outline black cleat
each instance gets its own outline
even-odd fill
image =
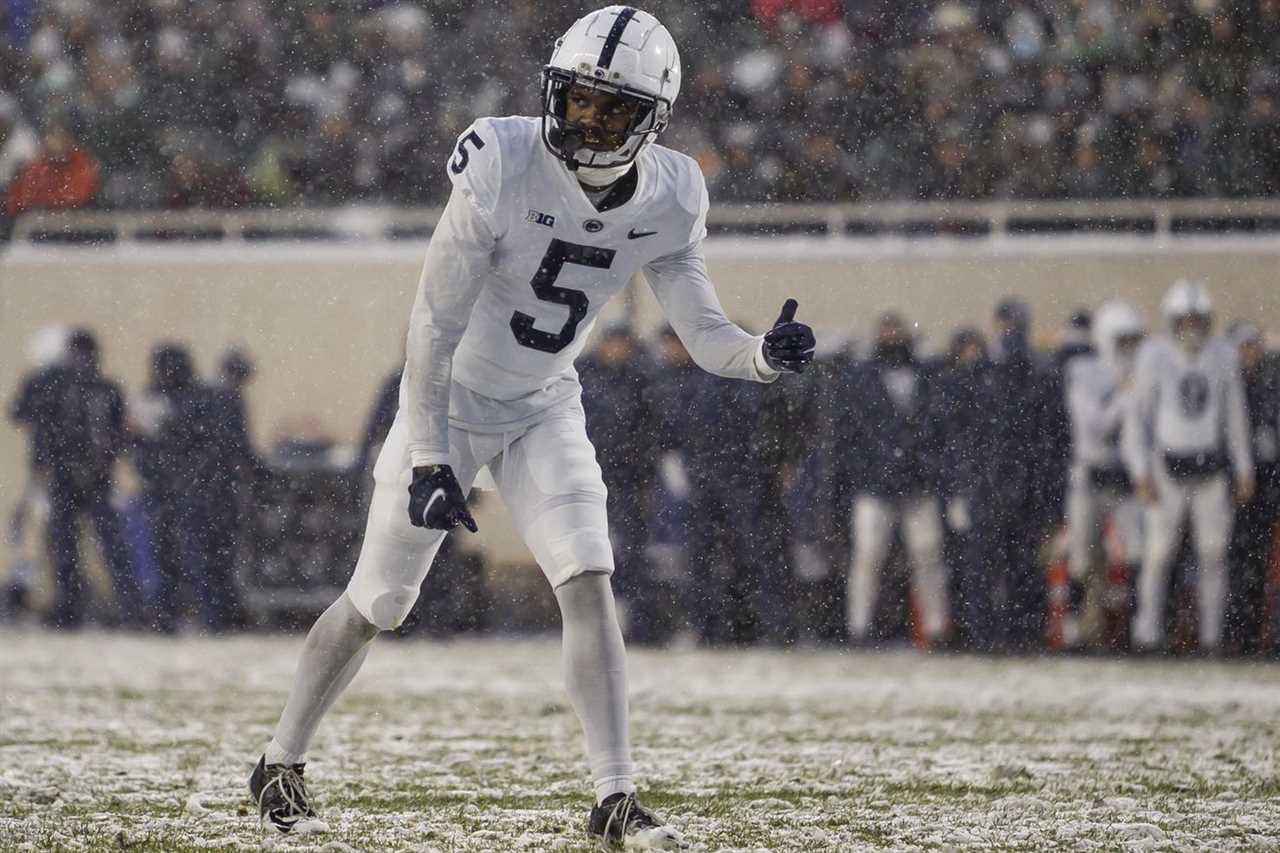
[[[249,780],[249,791],[260,812],[260,822],[264,828],[269,826],[282,834],[293,832],[300,834],[326,832],[329,828],[324,821],[320,820],[309,802],[308,795],[302,778],[305,765],[266,764],[264,755],[257,764]]]
[[[686,845],[680,833],[666,825],[638,804],[635,794],[616,793],[592,808],[588,824],[588,836],[596,841],[603,849],[684,849]]]

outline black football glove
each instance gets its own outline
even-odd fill
[[[771,330],[764,335],[763,353],[766,363],[776,371],[801,373],[813,359],[816,342],[812,329],[808,325],[794,321],[798,303],[793,299],[787,299],[777,321]]]
[[[408,508],[411,524],[430,529],[451,530],[460,524],[472,532],[478,532],[477,524],[466,506],[466,499],[449,465],[414,466],[412,483],[409,488],[410,499]]]

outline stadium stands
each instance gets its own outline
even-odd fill
[[[905,9],[887,2],[679,2],[660,0],[647,5],[668,24],[682,49],[687,81],[667,143],[698,158],[718,201],[1259,196],[1280,192],[1280,1],[1262,0],[927,2]],[[439,202],[445,187],[439,164],[456,134],[477,114],[537,113],[537,70],[549,50],[549,38],[580,11],[572,4],[476,2],[391,3],[363,0],[212,2],[208,0],[31,1],[0,9],[0,187],[7,189],[9,214],[42,207],[165,208],[322,205],[357,201],[414,204]],[[68,131],[77,150],[79,193],[49,193],[50,143],[66,148]]]

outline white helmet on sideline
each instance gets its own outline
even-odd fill
[[[610,6],[579,18],[557,42],[549,63],[542,72],[543,110],[542,138],[546,147],[572,170],[579,168],[616,172],[619,178],[647,145],[667,126],[680,87],[681,67],[677,48],[668,30],[652,15],[629,6]],[[634,106],[622,144],[607,151],[588,146],[589,133],[566,122],[568,92],[576,85],[611,94]]]
[[[1212,318],[1213,310],[1212,298],[1204,284],[1179,278],[1170,288],[1163,299],[1162,306],[1165,319],[1171,323],[1186,317],[1195,317]]]
[[[1117,300],[1107,302],[1094,313],[1092,333],[1095,347],[1100,358],[1105,362],[1115,363],[1122,342],[1126,339],[1139,339],[1147,333],[1146,325],[1136,308],[1127,302]]]
[[[1180,279],[1171,286],[1162,303],[1163,312],[1178,345],[1188,352],[1198,352],[1208,339],[1213,319],[1213,304],[1207,288],[1201,283]]]

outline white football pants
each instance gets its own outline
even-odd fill
[[[1197,559],[1197,582],[1200,646],[1205,649],[1217,648],[1222,636],[1227,581],[1226,556],[1234,518],[1228,475],[1224,473],[1201,479],[1173,480],[1162,465],[1158,463],[1153,470],[1158,501],[1145,510],[1145,549],[1137,590],[1137,607],[1132,634],[1135,645],[1146,648],[1158,647],[1164,640],[1165,611],[1170,572],[1181,541],[1184,520],[1190,515],[1192,537]]]
[[[947,575],[942,556],[943,534],[941,502],[935,494],[894,501],[868,495],[861,495],[855,498],[852,521],[854,549],[848,581],[847,624],[850,635],[858,639],[866,638],[870,632],[879,590],[879,576],[889,555],[894,530],[900,525],[904,542],[912,567],[914,592],[922,613],[924,635],[930,640],[937,639],[945,631],[948,611],[947,590]]]
[[[1142,556],[1141,510],[1132,494],[1110,489],[1100,489],[1090,481],[1088,469],[1082,466],[1075,466],[1071,472],[1067,505],[1068,545],[1068,567],[1071,578],[1085,584],[1105,562],[1104,535],[1106,522],[1110,520],[1115,527],[1125,564],[1139,563]]]
[[[470,432],[450,426],[450,464],[464,494],[469,491],[481,467],[487,465],[515,524],[553,588],[584,572],[613,573],[614,563],[607,522],[605,485],[585,428],[585,415],[577,399],[552,407],[541,420],[508,433]],[[405,426],[398,415],[374,468],[375,486],[361,552],[346,593],[363,617],[382,630],[394,630],[409,614],[446,532],[411,526],[407,511],[412,473]]]

